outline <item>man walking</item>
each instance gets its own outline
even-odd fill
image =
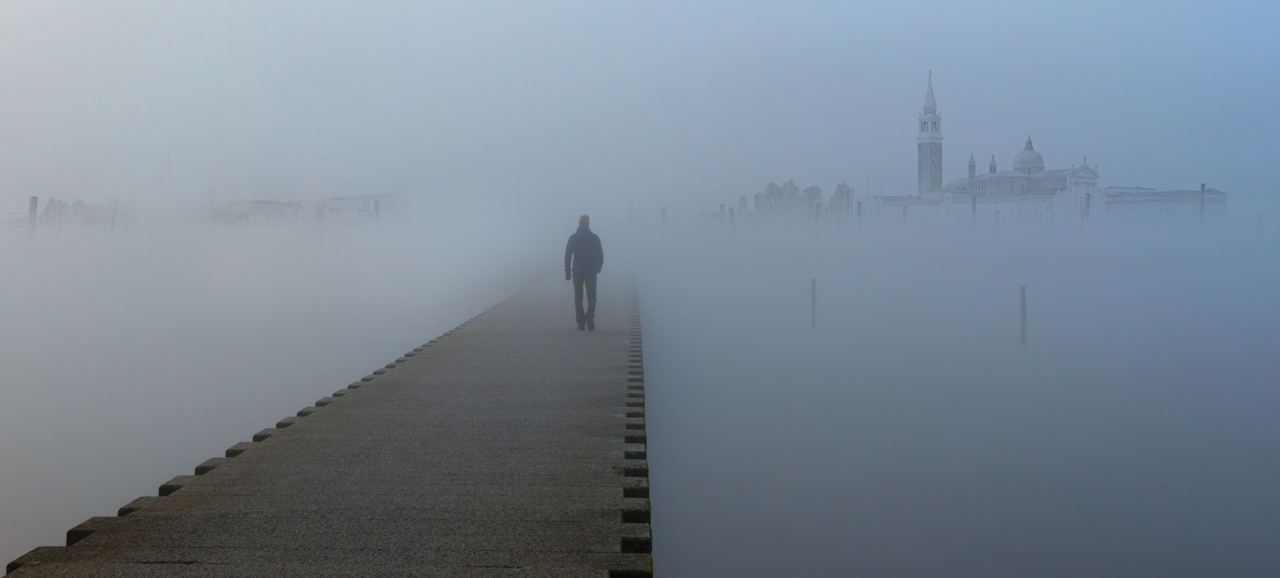
[[[597,274],[601,271],[603,260],[603,251],[599,237],[589,230],[589,217],[585,214],[580,216],[578,230],[569,238],[565,252],[565,280],[572,280],[574,288],[577,329],[595,331],[594,317],[596,305]],[[585,311],[583,307],[584,287],[588,306]]]

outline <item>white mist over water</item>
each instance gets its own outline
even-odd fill
[[[110,232],[105,229],[27,230],[1,229],[0,387],[0,558],[7,562],[37,546],[63,544],[65,531],[91,516],[109,516],[136,496],[155,495],[158,485],[177,475],[189,474],[197,464],[351,382],[518,291],[530,281],[532,272],[555,270],[560,245],[514,244],[512,238],[476,227],[435,223],[430,227],[388,228],[164,228]]]
[[[893,575],[1004,576],[1157,575],[1167,576],[1262,575],[1279,566],[1280,465],[1273,459],[1280,434],[1280,357],[1280,267],[1274,258],[1275,231],[1123,232],[923,235],[795,235],[667,238],[637,266],[644,332],[655,571],[668,576]],[[1028,286],[1028,344],[1019,345],[1019,289]],[[809,278],[817,278],[818,328],[809,331]]]
[[[1280,156],[1277,72],[1279,3],[1070,2],[514,3],[42,0],[0,6],[0,216],[25,215],[28,199],[121,203],[143,228],[105,237],[99,229],[0,233],[0,559],[62,541],[63,531],[91,515],[103,515],[474,313],[510,294],[524,268],[555,267],[578,214],[589,213],[608,253],[605,275],[617,274],[623,209],[634,201],[636,230],[657,230],[660,209],[669,209],[671,236],[637,237],[649,383],[656,563],[665,574],[833,573],[1048,574],[1051,561],[1065,573],[1244,574],[1269,562],[1257,545],[1275,543],[1273,495],[1280,495],[1271,470],[1276,309],[1274,160]],[[694,216],[789,179],[832,193],[845,182],[860,196],[917,191],[916,123],[930,76],[943,118],[945,182],[965,174],[970,155],[1008,167],[1030,133],[1051,170],[1087,161],[1101,172],[1100,185],[1195,190],[1201,182],[1229,193],[1231,232],[956,235],[744,235],[735,242],[684,234]],[[180,229],[214,201],[302,200],[379,193],[394,195],[434,219],[416,229]],[[1029,289],[1028,344],[1017,345],[1020,285]],[[819,331],[808,333],[808,279],[818,278]]]
[[[602,223],[608,275],[625,275],[627,262],[635,263],[644,331],[655,563],[662,574],[783,575],[800,571],[969,575],[1092,574],[1232,575],[1273,567],[1280,470],[1274,463],[1280,338],[1280,268],[1272,258],[1275,230],[1207,231],[977,232],[854,235],[849,230],[722,235],[691,231],[629,236]],[[105,515],[156,486],[515,292],[532,272],[558,268],[561,235],[526,232],[527,245],[510,222],[488,229],[440,224],[424,228],[256,228],[35,231],[6,231],[0,380],[7,403],[0,407],[0,551],[10,560],[35,546],[61,544],[65,530],[92,515]],[[1029,289],[1028,340],[1019,345],[1019,286]],[[818,330],[809,331],[809,278],[818,282]]]

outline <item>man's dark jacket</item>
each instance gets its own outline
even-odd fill
[[[580,224],[576,233],[569,238],[565,252],[565,269],[575,274],[597,274],[602,268],[604,256],[599,237],[590,231],[589,226]]]

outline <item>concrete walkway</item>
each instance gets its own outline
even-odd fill
[[[10,576],[520,576],[650,576],[651,564],[638,322],[630,282],[602,274],[596,332],[575,331],[572,316],[572,290],[568,282],[545,281],[306,409],[195,468],[198,475],[176,477],[159,488],[161,497],[141,498],[121,509],[121,517],[92,519],[68,531],[68,547],[38,548],[9,564]]]

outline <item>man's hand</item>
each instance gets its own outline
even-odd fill
[[[565,280],[567,281],[571,280],[572,276],[571,272],[567,269],[565,272]]]

